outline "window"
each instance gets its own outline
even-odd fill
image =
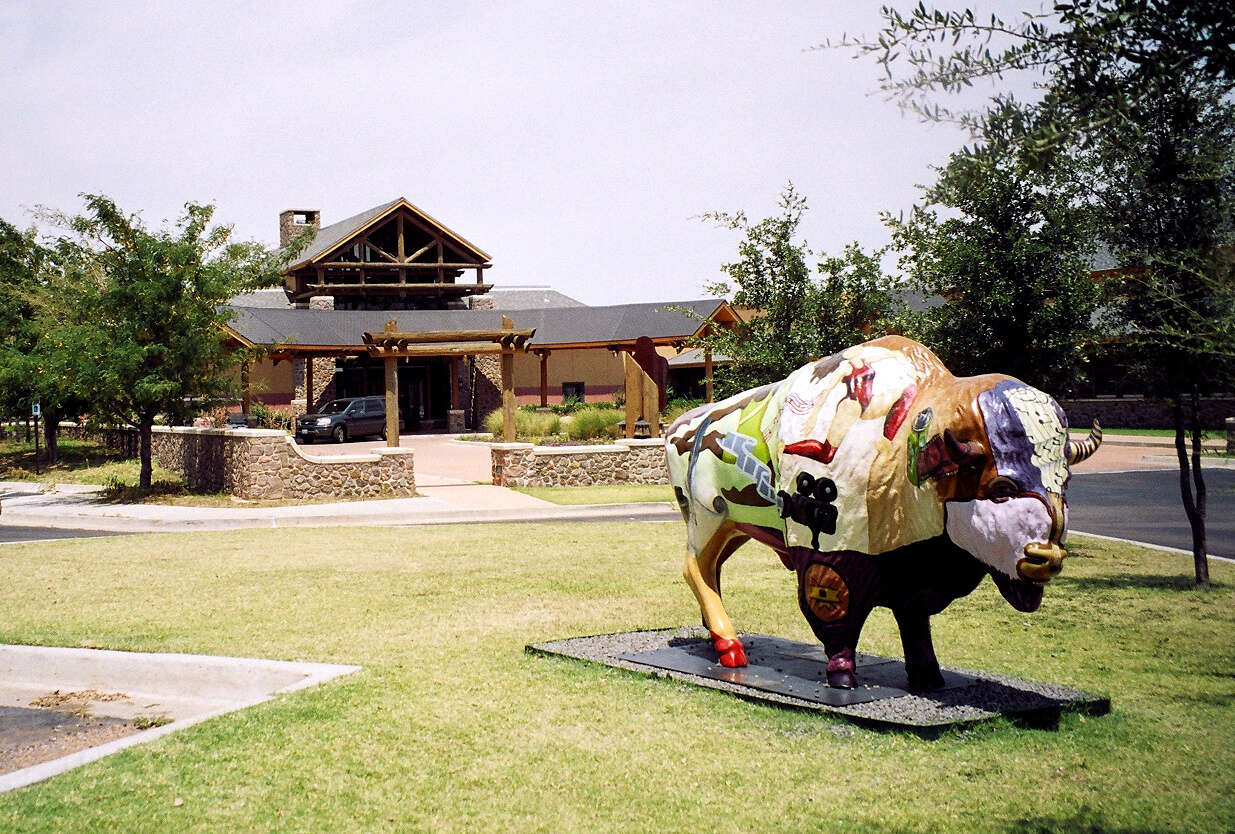
[[[564,382],[562,385],[562,397],[564,403],[573,400],[581,402],[585,400],[585,384],[582,380],[575,382]]]

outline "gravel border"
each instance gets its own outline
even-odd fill
[[[739,697],[770,704],[827,713],[867,727],[908,730],[932,738],[946,730],[1004,717],[1032,726],[1054,727],[1064,711],[1100,716],[1110,712],[1110,701],[1107,697],[1056,684],[1039,682],[975,670],[945,667],[945,671],[961,673],[978,679],[971,685],[927,694],[908,694],[844,706],[832,706],[699,675],[651,667],[622,659],[620,655],[660,649],[686,641],[707,641],[707,632],[700,627],[615,633],[530,644],[524,649],[530,654],[562,657],[598,663],[658,678],[670,678],[734,694]],[[765,637],[753,634],[742,637]]]

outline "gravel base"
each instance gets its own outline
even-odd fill
[[[139,732],[131,721],[112,717],[77,714],[55,710],[12,707],[0,707],[0,774],[8,773],[98,745]]]
[[[949,728],[1005,717],[1036,726],[1053,726],[1064,710],[1102,716],[1110,711],[1110,699],[1068,687],[979,671],[945,667],[945,671],[955,672],[975,679],[968,685],[925,694],[908,694],[890,689],[890,696],[846,706],[834,706],[696,674],[653,667],[619,657],[625,655],[709,640],[702,628],[686,628],[599,635],[528,645],[530,653],[560,656],[599,663],[657,677],[667,677],[726,692],[757,701],[828,713],[865,726],[906,729],[931,737]],[[743,641],[765,635],[742,635]],[[724,674],[723,667],[715,666],[716,673]],[[820,663],[819,675],[822,680],[823,667]],[[868,656],[873,661],[887,660]]]

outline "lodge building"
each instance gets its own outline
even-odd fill
[[[548,405],[571,399],[608,402],[623,388],[623,352],[633,351],[637,340],[645,336],[669,362],[670,382],[680,394],[710,391],[711,357],[687,349],[687,341],[711,328],[731,326],[740,319],[731,306],[721,298],[590,307],[545,287],[500,287],[486,280],[493,264],[490,255],[401,197],[322,228],[317,209],[292,209],[280,214],[280,245],[286,247],[302,233],[314,233],[310,243],[286,268],[284,287],[232,298],[228,336],[238,345],[261,348],[262,358],[242,370],[246,412],[252,400],[301,414],[327,399],[380,394],[393,382],[403,431],[471,429],[502,404],[502,353],[510,354],[511,386],[518,403]]]

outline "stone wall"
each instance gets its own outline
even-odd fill
[[[545,447],[524,443],[495,443],[491,445],[493,484],[503,486],[582,486],[616,484],[668,484],[663,439],[621,439],[612,445]]]
[[[479,428],[488,414],[502,407],[501,374],[501,356],[494,354],[475,356],[475,390],[471,393],[474,410],[473,426]]]
[[[151,442],[152,460],[181,475],[192,490],[223,491],[247,499],[361,498],[410,496],[414,494],[413,452],[409,448],[380,448],[365,454],[315,457],[305,454],[289,435],[271,429],[223,429],[180,427],[154,427]],[[137,456],[138,440],[136,428],[91,432],[88,436],[130,456]],[[79,426],[61,426],[62,436],[81,437],[86,434]]]
[[[1076,428],[1088,427],[1096,418],[1103,427],[1170,429],[1174,428],[1173,418],[1170,407],[1162,401],[1137,397],[1060,400],[1060,406],[1064,409],[1070,426]],[[1235,397],[1209,397],[1201,399],[1200,406],[1201,425],[1203,429],[1213,431],[1223,430],[1225,418],[1235,416]]]

